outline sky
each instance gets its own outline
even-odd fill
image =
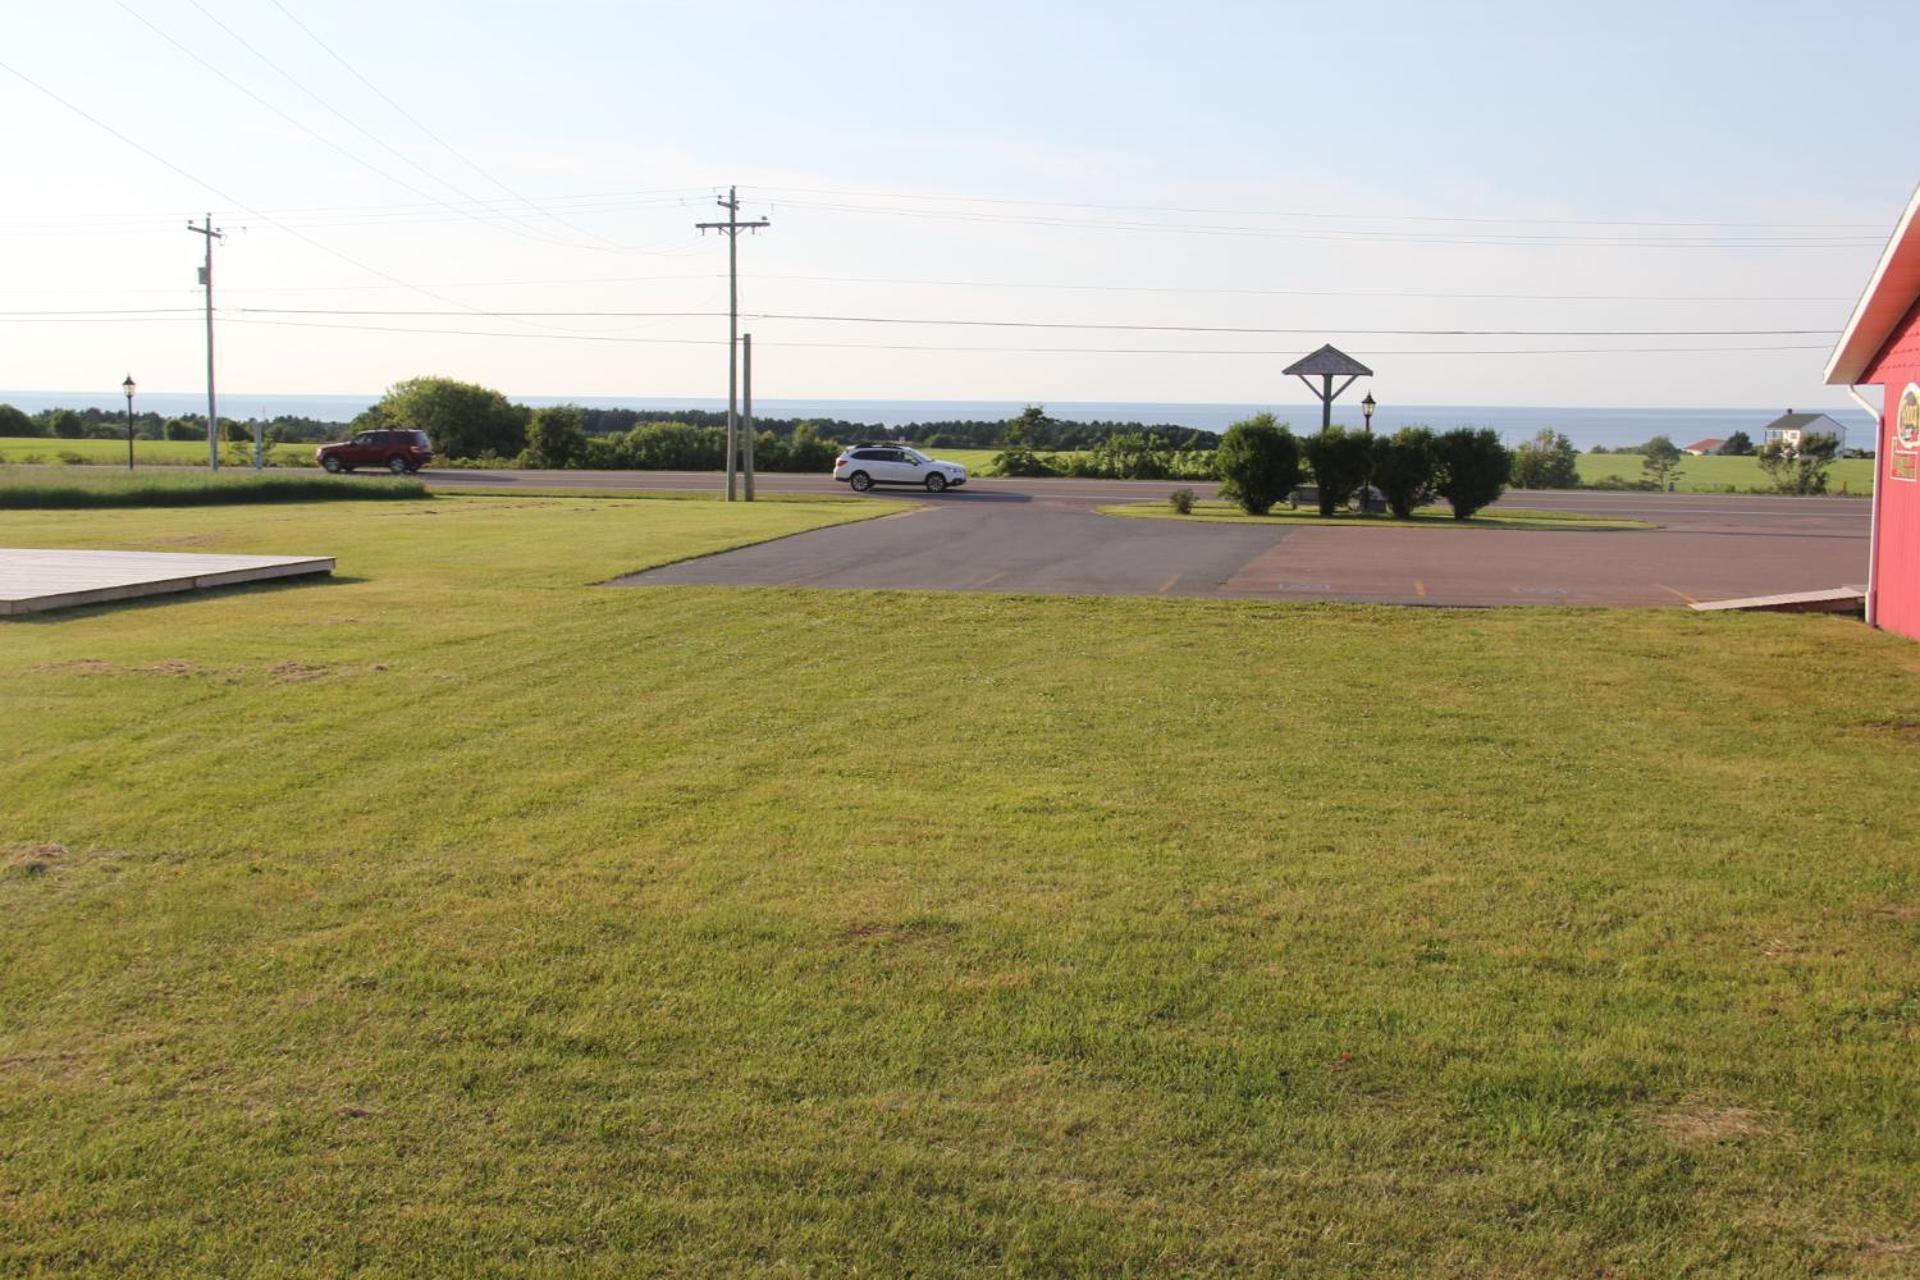
[[[1375,397],[1404,404],[1833,408],[1850,403],[1820,378],[1826,358],[1914,185],[1910,5],[1861,3],[1476,4],[1096,3],[841,4],[291,0],[70,0],[6,6],[0,27],[0,389],[114,389],[129,371],[149,390],[194,391],[205,384],[198,237],[185,224],[209,212],[226,234],[215,250],[219,382],[236,393],[366,393],[423,373],[469,378],[514,394],[708,398],[726,393],[727,240],[695,230],[730,184],[766,230],[739,237],[741,327],[754,335],[755,393],[770,398],[1301,403],[1282,367],[1328,340],[1372,366]]]

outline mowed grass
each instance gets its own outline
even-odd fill
[[[1680,492],[1774,492],[1776,487],[1753,456],[1707,456],[1683,458],[1674,485]],[[1594,484],[1610,478],[1636,483],[1644,476],[1643,459],[1638,455],[1583,453],[1578,458],[1579,477],[1584,484]],[[1829,493],[1871,494],[1875,462],[1871,459],[1838,459],[1830,466],[1828,484]]]
[[[250,469],[210,471],[58,469],[0,466],[0,509],[103,507],[191,506],[239,503],[426,498],[426,488],[420,480],[408,477],[335,478],[316,471],[305,474],[278,472],[258,473]]]
[[[1315,506],[1275,506],[1265,515],[1253,515],[1227,502],[1197,502],[1188,514],[1178,513],[1166,501],[1134,502],[1098,507],[1099,514],[1133,518],[1165,519],[1178,522],[1294,526],[1298,525],[1405,528],[1410,527],[1535,529],[1584,531],[1646,529],[1655,527],[1651,522],[1590,516],[1574,512],[1499,507],[1487,514],[1456,521],[1445,506],[1420,507],[1404,521],[1385,513],[1362,513],[1344,510],[1322,517]]]
[[[284,1276],[901,1274],[1451,1276],[1910,1275],[1916,1253],[1920,1014],[1920,648],[1836,618],[1528,609],[1464,612],[1222,602],[592,586],[638,566],[861,514],[870,506],[447,497],[416,503],[0,514],[0,543],[336,554],[341,578],[0,624],[0,1207],[0,1272]]]

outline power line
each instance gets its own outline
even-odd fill
[[[1187,224],[990,214],[986,213],[893,208],[804,201],[782,201],[791,206],[824,211],[1006,225],[1083,228],[1138,232],[1344,243],[1389,243],[1507,247],[1599,247],[1665,249],[1714,249],[1852,248],[1882,244],[1877,237],[1761,238],[1642,238],[1508,233],[1488,236],[1444,235],[1406,232],[1314,231],[1213,224]]]
[[[613,249],[625,251],[623,247],[550,211],[507,184],[442,138],[364,74],[309,27],[280,0],[271,0],[275,8],[319,47],[390,107],[441,148],[496,187],[546,217],[581,234],[592,236]]]
[[[438,302],[473,312],[466,304],[403,280],[284,224],[182,168],[5,62],[0,62],[0,68],[47,97],[133,148],[175,174],[217,196],[229,205],[283,231],[306,244],[373,276]]]
[[[1476,329],[1454,328],[1358,328],[1325,325],[1298,327],[1103,323],[953,318],[923,318],[765,312],[743,312],[749,318],[811,322],[1141,332],[1278,335],[1449,336],[1637,337],[1768,336],[1831,336],[1833,329]],[[680,310],[515,310],[469,309],[465,313],[497,317],[592,318],[707,318],[729,313]],[[240,311],[253,314],[427,317],[454,313],[416,310],[341,308],[284,308],[242,307]]]
[[[986,204],[1054,208],[1077,208],[1118,211],[1157,212],[1217,216],[1250,216],[1313,220],[1423,222],[1514,225],[1601,226],[1668,228],[1816,229],[1872,231],[1880,229],[1879,223],[1753,222],[1714,220],[1654,220],[1389,214],[1194,207],[1039,200],[987,196],[919,194],[802,187],[756,188],[755,190],[930,202]]]
[[[761,342],[757,345],[799,349],[877,350],[958,353],[1287,357],[1299,354],[1293,349],[1242,349],[965,346],[807,341]],[[723,339],[653,338],[562,333],[546,334],[290,320],[240,319],[232,323],[354,332],[396,333],[429,336],[469,336],[512,340],[593,342],[640,345],[723,345]],[[1515,356],[1593,354],[1670,354],[1825,351],[1829,344],[1803,344],[1663,347],[1541,348],[1502,350],[1425,349],[1368,349],[1368,356]]]

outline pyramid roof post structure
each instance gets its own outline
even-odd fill
[[[1331,425],[1331,404],[1360,376],[1372,376],[1372,370],[1329,344],[1284,368],[1284,374],[1298,377],[1323,405],[1323,430]],[[1336,378],[1345,378],[1337,389],[1333,386]],[[1311,378],[1321,379],[1320,385],[1316,387]]]

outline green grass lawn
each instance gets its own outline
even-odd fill
[[[1189,514],[1176,513],[1167,502],[1140,502],[1098,507],[1099,514],[1136,518],[1164,519],[1192,523],[1212,523],[1402,528],[1412,527],[1561,529],[1583,531],[1644,529],[1656,527],[1649,522],[1588,516],[1573,512],[1496,508],[1497,514],[1479,515],[1463,521],[1455,520],[1445,506],[1418,507],[1405,522],[1386,515],[1341,511],[1327,517],[1319,516],[1317,508],[1276,506],[1266,516],[1252,515],[1226,502],[1197,502]]]
[[[1683,492],[1772,491],[1774,486],[1753,456],[1683,458],[1676,486]],[[1578,467],[1582,483],[1593,484],[1608,477],[1636,482],[1644,475],[1640,455],[1595,454],[1579,454]],[[1833,463],[1829,472],[1829,493],[1871,494],[1875,466],[1872,459],[1839,459]]]
[[[593,586],[644,565],[875,512],[862,504],[443,497],[421,502],[0,515],[0,543],[337,555],[340,578],[0,623],[0,1273],[205,1276],[959,1275],[1910,1276],[1920,1187],[1920,810],[1920,648],[1837,618],[1541,609],[1450,611],[1212,601]]]

